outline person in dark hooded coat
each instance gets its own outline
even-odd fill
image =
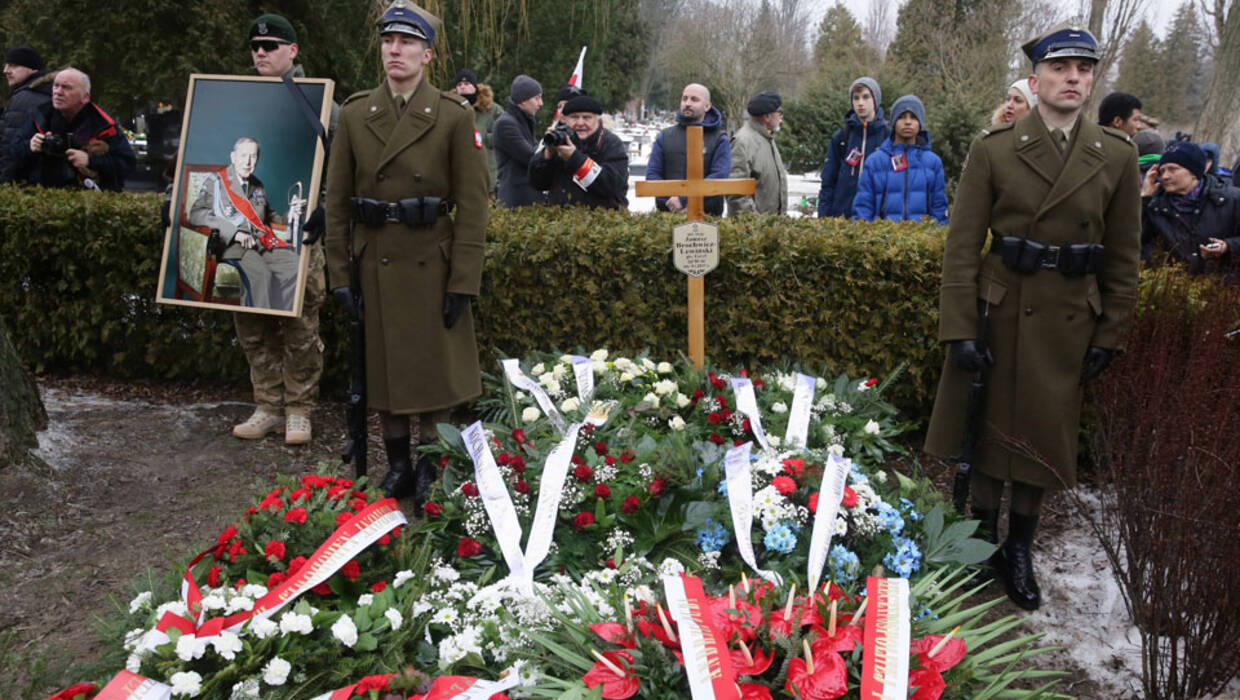
[[[849,92],[852,109],[845,115],[845,126],[834,133],[830,141],[821,174],[821,185],[818,198],[818,217],[851,217],[853,200],[856,194],[859,179],[864,170],[866,158],[876,150],[888,136],[889,131],[881,106],[881,90],[874,78],[862,77],[855,80],[850,87]]]
[[[685,179],[687,171],[687,126],[703,126],[703,171],[707,179],[725,179],[729,176],[731,164],[731,149],[728,137],[724,131],[721,113],[711,104],[709,91],[705,86],[694,83],[686,86],[682,94],[680,110],[677,114],[677,124],[662,130],[656,138],[651,150],[646,169],[646,180]],[[686,197],[656,197],[656,208],[661,211],[683,211],[687,204]],[[720,216],[724,213],[724,198],[720,196],[704,198],[704,213]]]

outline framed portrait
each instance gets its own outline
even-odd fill
[[[195,74],[190,77],[169,213],[171,224],[166,233],[156,301],[161,303],[294,317],[301,312],[309,259],[303,243],[305,221],[318,204],[325,151],[312,117],[326,130],[332,106],[332,80],[294,78],[295,93],[280,78]]]

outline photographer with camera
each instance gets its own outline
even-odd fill
[[[627,208],[628,157],[624,145],[617,136],[601,126],[602,105],[596,98],[584,94],[567,101],[563,108],[563,124],[553,124],[544,135],[541,149],[533,155],[529,167],[530,179],[535,188],[549,190],[549,203],[559,205],[584,205],[592,207],[619,209]]]
[[[21,137],[14,142],[12,155],[17,164],[14,180],[47,187],[81,187],[118,191],[122,189],[126,175],[136,167],[136,160],[130,144],[116,122],[102,109],[90,101],[90,79],[86,74],[74,68],[65,68],[57,73],[53,83],[51,103],[34,112]]]

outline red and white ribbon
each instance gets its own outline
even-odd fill
[[[145,677],[122,669],[107,685],[106,684],[92,700],[169,700],[171,696],[171,687]]]
[[[602,168],[592,159],[587,157],[583,164],[577,169],[571,179],[583,190],[587,190],[602,172]]]
[[[257,601],[251,609],[228,616],[202,621],[205,613],[201,608],[202,594],[192,572],[193,567],[211,550],[197,556],[185,571],[182,588],[183,598],[195,619],[189,619],[168,611],[156,626],[156,632],[165,634],[169,628],[176,628],[184,634],[204,638],[216,636],[222,631],[236,631],[250,619],[268,617],[302,594],[327,579],[381,537],[407,521],[396,500],[388,498],[371,504],[342,525],[311,555],[303,566]]]
[[[869,577],[867,581],[867,601],[868,611],[865,622],[862,674],[860,700],[886,700],[890,698],[904,698],[908,696],[908,683],[911,635],[909,586],[908,579]]]
[[[500,681],[487,681],[471,677],[457,676],[443,676],[435,679],[429,691],[423,696],[423,700],[484,700],[520,684],[519,674],[514,669],[509,669]],[[354,684],[316,697],[311,700],[346,700],[353,695],[358,684]]]
[[[689,681],[693,700],[740,700],[739,689],[735,682],[735,673],[732,667],[726,637],[712,625],[709,603],[699,578],[688,576],[664,576],[663,581],[670,615],[677,622],[685,666]]]

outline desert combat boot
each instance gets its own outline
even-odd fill
[[[270,412],[258,407],[251,416],[244,422],[235,426],[232,432],[233,436],[241,439],[254,440],[260,439],[273,432],[282,432],[285,428],[285,421],[283,416]]]

